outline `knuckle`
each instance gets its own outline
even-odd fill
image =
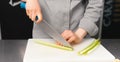
[[[73,39],[77,38],[73,36],[72,39]]]
[[[44,19],[41,17],[38,19],[41,21]]]

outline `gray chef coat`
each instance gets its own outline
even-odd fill
[[[74,32],[79,28],[81,28],[87,31],[87,33],[91,36],[93,36],[97,34],[98,30],[98,26],[96,24],[98,21],[101,15],[100,15],[102,11],[103,7],[103,0],[39,0],[39,1],[41,8],[44,21],[45,20],[56,30],[61,34],[64,30],[72,30]],[[45,32],[44,31],[41,25],[40,27],[40,24],[35,24],[34,22],[33,33],[33,38],[50,38],[50,36]]]

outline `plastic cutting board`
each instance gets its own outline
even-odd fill
[[[81,56],[77,54],[78,52],[90,44],[95,39],[90,38],[92,39],[84,39],[82,43],[78,44],[73,46],[74,50],[72,51],[68,51],[55,48],[54,48],[47,46],[39,44],[33,41],[36,39],[29,39],[28,42],[25,53],[24,57],[23,62],[113,62],[115,58],[112,54],[101,45],[92,52],[89,54],[85,56]],[[40,39],[40,40],[49,42],[53,42],[53,43],[55,42],[51,39]]]

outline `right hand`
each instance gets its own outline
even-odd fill
[[[29,15],[29,18],[33,21],[37,23],[40,23],[42,20],[42,15],[40,5],[38,0],[26,0],[26,12],[28,17]],[[38,19],[36,21],[36,16],[38,16]]]

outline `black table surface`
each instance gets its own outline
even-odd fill
[[[23,62],[23,59],[26,47],[27,43],[27,40],[0,40],[0,62]],[[113,54],[116,58],[120,59],[120,39],[102,39],[102,45]]]

